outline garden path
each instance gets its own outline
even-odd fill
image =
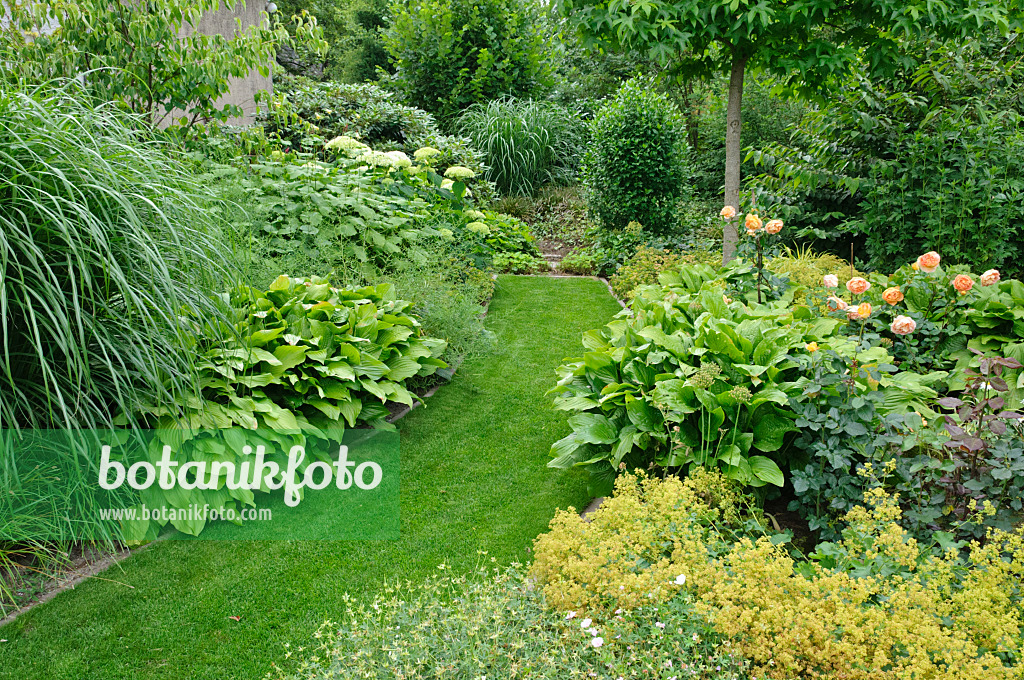
[[[501,276],[486,321],[499,340],[493,354],[467,359],[451,383],[399,422],[403,446],[402,538],[392,542],[158,542],[102,574],[30,611],[0,630],[0,678],[23,680],[251,679],[264,677],[274,663],[284,663],[287,643],[293,648],[313,642],[312,634],[325,619],[338,619],[344,610],[346,592],[358,598],[372,596],[386,583],[421,579],[442,565],[462,572],[492,558],[499,564],[528,560],[532,539],[546,527],[556,507],[587,505],[586,478],[581,471],[563,473],[545,468],[550,444],[569,432],[563,413],[554,411],[545,392],[553,385],[553,369],[566,357],[579,354],[581,332],[607,323],[620,308],[601,281],[589,278],[523,277]]]

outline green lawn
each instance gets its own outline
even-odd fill
[[[619,308],[601,282],[582,278],[501,277],[486,321],[499,339],[495,354],[466,361],[452,383],[441,388],[424,409],[416,409],[399,423],[402,435],[402,538],[394,542],[160,542],[95,579],[25,614],[0,632],[0,678],[63,680],[263,678],[271,663],[283,659],[283,644],[304,645],[322,621],[340,615],[344,593],[369,597],[383,581],[420,578],[444,562],[459,570],[473,566],[481,549],[503,562],[528,559],[532,539],[544,530],[555,508],[586,503],[586,479],[582,473],[562,473],[545,468],[549,445],[569,431],[564,414],[554,412],[544,393],[553,383],[553,369],[564,358],[581,352],[580,333],[606,323]]]

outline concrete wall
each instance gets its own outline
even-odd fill
[[[220,11],[204,14],[199,23],[198,30],[207,35],[223,34],[227,36],[234,35],[237,29],[236,19],[240,19],[244,29],[257,24],[262,20],[261,14],[266,10],[267,0],[246,0],[246,7],[237,2],[232,10],[222,5]],[[230,125],[247,125],[253,123],[256,110],[255,95],[261,91],[272,92],[273,85],[271,76],[264,77],[258,71],[254,71],[244,78],[231,78],[229,93],[217,101],[219,107],[229,103],[238,105],[243,110],[243,115],[229,120]],[[6,0],[0,0],[0,28],[6,28],[9,22],[6,10]],[[163,125],[169,125],[172,120],[182,116],[173,113],[164,120]],[[41,32],[52,32],[57,25],[49,25],[42,28]],[[192,32],[187,29],[182,32],[187,35]],[[267,66],[272,70],[273,63]]]
[[[222,6],[219,11],[203,15],[197,28],[202,33],[208,35],[220,34],[227,36],[234,35],[237,30],[236,19],[240,19],[243,29],[259,24],[267,4],[267,0],[246,0],[246,6],[242,7],[240,3],[235,5],[233,10]],[[244,78],[231,78],[229,93],[217,100],[218,107],[228,104],[235,104],[242,109],[244,115],[227,121],[233,125],[247,125],[253,122],[257,107],[255,100],[256,94],[261,91],[272,92],[273,86],[272,79],[269,75],[265,77],[255,70]],[[170,119],[179,118],[172,112]],[[271,71],[274,64],[269,64]]]

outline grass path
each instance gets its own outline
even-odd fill
[[[385,542],[161,542],[101,575],[31,611],[0,631],[0,678],[62,680],[169,679],[259,679],[284,655],[283,644],[306,645],[319,624],[343,611],[343,594],[372,595],[384,580],[419,579],[443,562],[461,571],[475,565],[483,549],[503,563],[526,559],[533,538],[544,530],[555,508],[586,503],[584,474],[556,472],[545,467],[549,445],[568,432],[564,415],[553,411],[544,393],[553,383],[553,370],[561,359],[579,353],[581,332],[605,323],[620,309],[601,282],[584,278],[500,277],[486,324],[499,338],[495,354],[466,361],[451,384],[442,388],[428,403],[399,422],[402,435],[402,538]]]

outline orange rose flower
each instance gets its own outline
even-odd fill
[[[744,225],[749,235],[753,235],[763,228],[763,223],[760,217],[752,213],[746,215]]]
[[[916,263],[919,267],[921,271],[928,273],[934,272],[938,267],[941,261],[940,255],[936,251],[931,251],[920,256]]]
[[[904,299],[904,295],[899,287],[894,286],[886,289],[882,295],[883,300],[887,303],[894,306]]]
[[[721,210],[720,215],[723,218],[727,220],[733,219],[737,215],[736,210],[732,205],[727,205]]]
[[[765,226],[765,230],[768,234],[773,235],[778,234],[782,230],[783,226],[783,221],[779,219],[773,219],[768,222]]]
[[[847,282],[846,285],[847,290],[853,294],[858,295],[865,293],[872,286],[866,279],[859,277],[854,277]]]
[[[834,296],[831,296],[827,298],[826,304],[829,309],[833,311],[843,311],[848,308],[848,304],[842,299]]]
[[[838,288],[838,277],[833,274],[827,274],[823,276],[822,282],[826,288]]]
[[[912,318],[902,315],[898,315],[893,321],[890,328],[893,333],[899,335],[907,335],[913,332],[916,328],[916,323]]]
[[[972,289],[974,285],[974,282],[972,278],[964,274],[960,274],[955,277],[953,281],[953,285],[956,290],[962,294],[964,294]]]
[[[990,286],[999,282],[1001,277],[997,269],[990,269],[982,274],[980,278],[980,282],[982,286]]]
[[[873,311],[870,303],[864,302],[854,308],[849,309],[847,315],[850,320],[863,320],[868,318]]]

